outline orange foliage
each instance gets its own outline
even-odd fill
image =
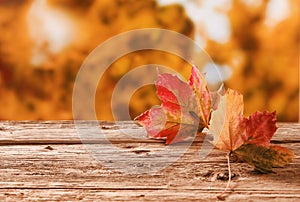
[[[42,4],[46,1],[23,1],[0,1],[0,24],[1,28],[0,43],[0,90],[1,98],[0,103],[2,107],[0,111],[0,119],[72,119],[72,95],[73,85],[77,72],[87,55],[103,41],[122,32],[140,28],[153,27],[169,29],[176,31],[191,37],[193,36],[193,24],[186,15],[183,7],[179,5],[159,6],[155,0],[145,0],[141,1],[129,0],[104,0],[98,1],[62,0],[49,0],[47,4]],[[112,120],[110,100],[114,86],[123,75],[129,70],[140,65],[154,63],[165,65],[184,73],[185,69],[190,70],[183,60],[174,55],[152,51],[143,51],[129,54],[121,58],[110,67],[100,82],[96,98],[96,107],[98,119]],[[58,39],[43,30],[44,24],[34,24],[33,28],[28,27],[28,20],[36,20],[32,23],[46,23],[58,16],[62,17],[66,15],[66,19],[62,18],[55,22],[57,27],[61,23],[63,27],[53,28],[53,33],[64,37],[64,25],[74,28],[71,38],[65,38],[71,42],[59,51],[53,49],[53,45]],[[153,88],[143,89],[134,94],[134,99],[129,106],[133,117],[158,102]],[[32,36],[30,29],[36,29]],[[32,11],[32,5],[36,6],[36,10]],[[47,13],[51,18],[43,18]],[[154,96],[148,96],[145,100],[145,93]],[[41,35],[36,35],[36,31],[40,31]],[[27,18],[30,12],[33,17]],[[50,37],[48,42],[45,37]],[[35,57],[34,62],[31,60]]]
[[[103,0],[99,1],[91,0],[48,0],[47,12],[58,15],[61,26],[67,25],[72,28],[70,38],[66,38],[67,44],[56,51],[51,41],[59,40],[57,36],[47,42],[48,32],[36,36],[31,29],[43,28],[42,24],[36,25],[35,23],[42,20],[39,13],[33,13],[31,19],[29,14],[34,3],[43,1],[23,0],[1,0],[0,5],[0,87],[1,103],[0,119],[72,119],[72,93],[74,80],[80,66],[88,54],[103,41],[122,32],[139,28],[153,27],[170,29],[194,38],[194,26],[192,22],[187,16],[182,6],[178,5],[159,6],[155,0]],[[246,116],[257,110],[277,111],[279,121],[297,121],[299,105],[299,29],[300,25],[298,0],[289,0],[291,6],[290,15],[284,20],[272,27],[265,24],[265,13],[268,1],[264,1],[257,7],[246,5],[240,0],[233,0],[232,8],[228,12],[232,34],[230,40],[226,43],[222,44],[212,41],[207,41],[206,50],[217,64],[226,64],[233,68],[233,74],[225,85],[238,90],[244,94]],[[114,86],[123,75],[131,69],[140,65],[157,63],[173,68],[187,77],[191,68],[181,59],[173,55],[156,51],[141,51],[137,53],[131,53],[121,58],[110,67],[100,82],[96,98],[96,111],[99,119],[112,120],[110,100]],[[133,117],[158,103],[153,86],[143,88],[134,94],[130,102],[130,112]],[[65,37],[61,27],[52,31]],[[32,27],[29,22],[34,18]],[[68,16],[64,20],[62,16]]]
[[[226,83],[228,87],[236,89],[244,94],[246,116],[257,110],[267,110],[272,111],[276,110],[280,121],[297,121],[299,108],[299,36],[300,20],[299,16],[300,2],[296,0],[290,0],[290,12],[287,18],[272,27],[265,23],[266,8],[269,1],[264,1],[258,6],[247,6],[239,0],[234,0],[232,7],[228,14],[231,23],[232,35],[230,40],[225,44],[218,44],[212,41],[208,43],[207,50],[215,62],[221,64],[227,64],[233,68],[233,75]]]

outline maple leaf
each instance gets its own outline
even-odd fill
[[[196,96],[197,105],[200,109],[199,108],[199,113],[198,115],[200,119],[200,123],[202,124],[202,127],[208,127],[209,125],[210,117],[212,109],[212,98],[211,100],[212,95],[209,90],[207,86],[207,83],[205,79],[205,74],[201,73],[197,67],[193,66],[191,75],[189,80],[188,83],[192,88]],[[218,100],[218,97],[214,98]]]
[[[294,157],[294,154],[288,149],[280,146],[274,145],[266,146],[268,147],[258,145],[250,144],[245,144],[233,152],[237,155],[239,159],[252,165],[255,166],[256,170],[260,171],[262,173],[268,173],[273,172],[271,168],[278,167],[283,167],[287,164],[291,162]]]
[[[197,67],[193,66],[191,76],[188,82],[184,82],[174,75],[170,74],[159,74],[156,82],[155,83],[157,91],[157,95],[161,101],[161,106],[155,106],[135,118],[139,123],[145,127],[148,137],[157,139],[166,138],[166,144],[176,143],[194,135],[197,131],[201,132],[204,127],[208,127],[211,112],[212,104],[210,93],[207,87],[207,84],[204,78],[205,75],[200,72]]]
[[[239,147],[243,144],[242,134],[246,132],[243,126],[244,122],[243,111],[243,99],[242,95],[235,91],[230,89],[228,89],[225,95],[220,98],[220,102],[217,109],[212,114],[209,131],[210,130],[214,136],[213,143],[218,149],[229,151],[233,151]]]
[[[265,173],[272,172],[272,167],[282,167],[291,162],[295,155],[289,150],[283,147],[276,146],[271,144],[270,141],[277,129],[276,124],[276,113],[262,112],[256,112],[248,118],[245,118],[243,114],[243,96],[235,90],[228,89],[225,96],[221,97],[221,100],[217,110],[212,113],[210,128],[210,130],[213,134],[214,138],[212,143],[219,149],[224,150],[237,155],[242,160],[255,166],[257,170]]]
[[[255,113],[251,115],[247,120],[245,117],[246,133],[246,140],[245,138],[246,143],[251,144],[266,146],[270,145],[270,141],[274,134],[277,129],[276,124],[276,112],[271,113],[265,112],[255,112]]]

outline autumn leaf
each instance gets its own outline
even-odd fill
[[[235,90],[228,89],[224,96],[220,97],[220,102],[217,110],[213,111],[210,124],[210,131],[213,135],[213,140],[212,142],[218,149],[227,151],[227,160],[229,175],[228,183],[224,191],[216,197],[223,200],[227,191],[230,186],[231,179],[230,158],[229,158],[231,154],[235,154],[239,159],[254,166],[259,172],[266,173],[272,172],[273,167],[282,167],[291,162],[294,157],[294,155],[289,149],[271,144],[270,141],[277,129],[276,124],[276,113],[262,112],[256,112],[247,118],[243,114],[244,103],[243,102],[243,96]]]
[[[285,148],[277,146],[271,144],[270,141],[277,129],[276,124],[276,113],[262,112],[256,112],[248,118],[244,117],[243,112],[243,96],[235,90],[228,89],[225,95],[221,97],[221,100],[217,110],[212,113],[210,130],[213,134],[214,138],[212,143],[219,149],[235,154],[242,160],[256,167],[256,169],[262,172],[271,172],[273,167],[282,167],[291,162],[294,157],[293,153],[289,150]]]
[[[276,112],[271,113],[265,112],[255,112],[255,113],[251,115],[248,119],[245,120],[246,130],[246,140],[245,140],[247,144],[253,144],[257,145],[266,146],[270,145],[270,141],[274,134],[277,129],[276,124]]]
[[[199,121],[198,117],[193,115],[198,113],[198,109],[197,105],[195,101],[195,96],[191,88],[187,84],[182,81],[176,76],[169,74],[159,74],[157,80],[155,84],[157,89],[157,94],[162,102],[161,106],[156,106],[145,112],[139,116],[135,118],[142,125],[146,128],[147,133],[149,137],[157,139],[166,138],[166,144],[178,142],[197,132]]]
[[[271,145],[267,147],[251,144],[245,144],[233,152],[237,155],[239,159],[252,165],[255,166],[256,170],[260,171],[262,173],[268,173],[272,172],[272,168],[279,167],[283,167],[287,164],[291,162],[294,157],[294,155],[291,151],[286,148],[279,146],[275,145]]]
[[[189,80],[188,83],[192,88],[196,96],[197,107],[198,105],[199,109],[200,107],[198,117],[199,115],[201,126],[203,127],[207,127],[209,126],[210,116],[212,109],[212,103],[211,94],[207,86],[207,83],[205,79],[205,74],[201,73],[197,67],[193,67],[191,75]],[[217,96],[216,99],[218,99]]]
[[[227,151],[233,151],[239,147],[243,144],[243,140],[242,135],[246,132],[243,126],[244,122],[243,111],[243,96],[234,90],[228,89],[225,95],[220,98],[220,102],[217,110],[213,111],[210,126],[210,132],[214,135],[213,144],[219,149]]]
[[[191,76],[188,82],[181,81],[177,76],[170,74],[159,74],[156,82],[155,83],[158,97],[161,101],[161,106],[155,106],[135,118],[139,123],[145,127],[148,137],[158,139],[166,138],[166,144],[176,143],[194,135],[198,131],[202,131],[204,127],[208,127],[211,111],[211,100],[210,93],[207,87],[207,84],[204,78],[204,74],[200,73],[197,67],[193,66]]]

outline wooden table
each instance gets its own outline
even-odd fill
[[[103,155],[107,155],[105,160],[95,159],[87,145],[96,145],[92,137],[82,138],[85,144],[82,143],[72,121],[15,122],[11,121],[0,122],[0,201],[18,201],[22,200],[35,201],[77,201],[81,200],[94,201],[217,201],[216,196],[224,190],[228,178],[225,154],[221,151],[216,150],[208,151],[209,155],[205,158],[199,158],[200,147],[203,152],[209,145],[203,143],[205,135],[199,134],[185,153],[178,160],[156,172],[150,173],[138,173],[122,172],[117,169],[110,168],[109,163],[115,163],[115,157],[110,160],[110,156],[119,156],[108,149]],[[266,174],[259,174],[253,171],[253,167],[243,163],[235,162],[231,164],[233,175],[230,192],[226,199],[230,201],[238,201],[242,200],[251,201],[300,201],[300,124],[280,123],[272,142],[289,148],[297,155],[293,163],[282,169],[275,169],[276,173]],[[126,136],[121,132],[127,129],[135,134],[143,134],[143,129],[133,122],[110,123],[106,122],[99,122],[99,127],[110,141],[110,145],[138,157],[148,158],[152,166],[161,165],[163,157],[167,162],[169,158],[157,155],[166,148],[162,141],[148,139],[143,136],[137,139]],[[132,163],[132,169],[146,166],[147,162]],[[182,146],[178,145],[170,152],[170,156],[175,155]],[[89,122],[82,121],[79,125],[84,128],[89,128]],[[122,158],[120,153],[120,163],[127,163],[131,160]],[[96,143],[109,145],[107,141]]]

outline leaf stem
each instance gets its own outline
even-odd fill
[[[228,181],[226,187],[222,193],[217,196],[218,199],[223,200],[224,200],[225,196],[225,193],[226,195],[228,189],[230,188],[231,176],[230,160],[230,158],[231,152],[230,152],[226,155],[228,167]]]

